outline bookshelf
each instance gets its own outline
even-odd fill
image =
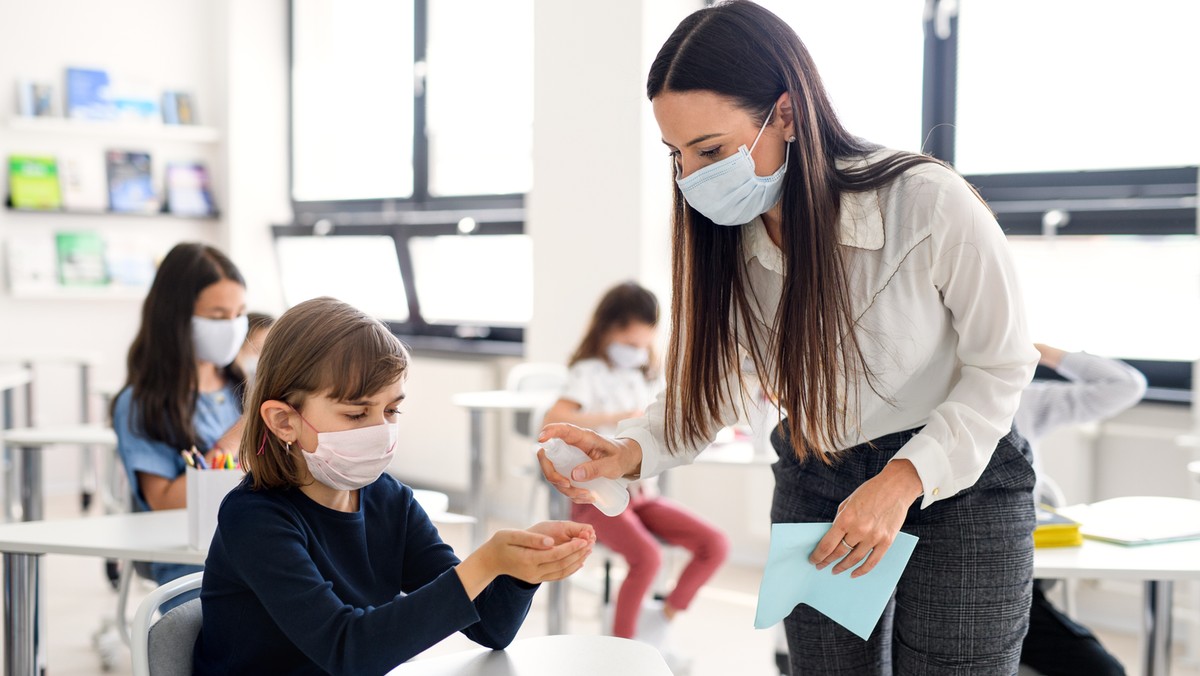
[[[107,210],[83,210],[79,209],[71,210],[64,209],[52,210],[19,209],[11,207],[5,207],[7,213],[13,216],[57,216],[80,217],[130,217],[136,219],[175,219],[189,221],[214,222],[220,219],[220,212],[210,215],[187,215],[168,212],[123,212]]]
[[[23,117],[15,116],[10,118],[8,127],[11,132],[24,134],[29,133],[102,139],[106,141],[143,142],[159,141],[201,144],[218,144],[221,140],[221,133],[217,128],[193,125],[168,125],[159,123],[115,122],[80,120],[57,117]]]

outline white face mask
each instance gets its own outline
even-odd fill
[[[649,350],[618,342],[613,342],[608,345],[606,352],[608,358],[615,367],[622,369],[634,369],[643,367],[649,363]]]
[[[192,316],[192,333],[195,356],[198,360],[214,363],[218,368],[224,368],[234,361],[248,333],[248,317],[244,315],[233,319],[223,320],[212,319],[196,316]]]
[[[359,489],[376,481],[391,462],[398,436],[397,424],[389,423],[336,432],[319,432],[301,416],[302,421],[317,433],[317,448],[311,452],[300,450],[310,472],[316,480],[333,489],[347,491]]]
[[[750,148],[740,145],[738,152],[720,161],[696,171],[685,178],[676,177],[676,182],[687,203],[714,223],[725,226],[737,226],[747,223],[772,208],[781,199],[789,152],[785,149],[785,162],[770,176],[758,176],[752,153],[770,120],[772,109]]]

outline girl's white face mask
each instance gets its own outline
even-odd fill
[[[649,350],[618,342],[611,342],[606,349],[607,357],[616,368],[623,369],[635,369],[645,367],[649,362]]]
[[[192,337],[195,356],[197,360],[214,363],[218,368],[224,368],[234,361],[246,337],[248,330],[248,317],[244,315],[231,319],[212,319],[196,316],[192,316]]]
[[[754,159],[751,154],[762,135],[773,113],[772,108],[749,150],[742,144],[734,155],[696,171],[685,178],[678,177],[678,166],[676,182],[688,204],[715,223],[726,226],[737,226],[750,222],[756,217],[766,212],[780,200],[788,161],[788,153],[785,147],[785,161],[771,176],[760,176],[756,175]]]
[[[391,462],[398,437],[398,426],[395,422],[336,432],[320,432],[301,416],[301,420],[317,433],[317,447],[310,453],[301,448],[301,454],[314,478],[330,488],[347,491],[359,489],[376,481]]]

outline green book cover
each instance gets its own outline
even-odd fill
[[[100,234],[92,232],[56,233],[56,243],[59,283],[63,286],[105,286],[109,281],[105,255],[105,243]]]
[[[62,205],[57,163],[54,157],[23,156],[15,155],[9,157],[9,185],[12,207],[18,209],[45,210],[58,210]]]

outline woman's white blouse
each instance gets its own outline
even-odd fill
[[[849,412],[858,411],[858,426],[841,435],[837,448],[844,449],[893,432],[924,426],[893,458],[911,460],[923,484],[922,509],[976,483],[1001,437],[1009,432],[1022,390],[1030,381],[1039,356],[1028,334],[1022,300],[1005,238],[992,214],[959,175],[932,162],[912,168],[890,184],[876,190],[842,195],[839,240],[846,258],[856,335],[874,383],[861,377],[848,388]],[[784,265],[781,251],[771,242],[760,219],[743,226],[743,263],[749,285],[759,302],[752,324],[761,341],[771,331],[781,296]],[[691,460],[711,442],[666,450],[664,428],[665,394],[659,395],[644,417],[621,422],[617,436],[636,440],[643,450],[641,476],[651,476]],[[727,426],[737,420],[737,406],[728,405],[720,423]],[[892,151],[879,151],[870,161]]]

